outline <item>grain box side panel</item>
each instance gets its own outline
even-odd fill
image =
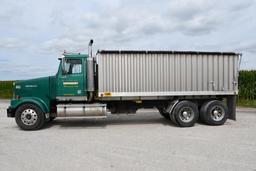
[[[204,95],[209,94],[225,94],[225,92],[231,93],[237,90],[237,85],[233,82],[237,82],[238,56],[215,54],[188,54],[190,53],[178,54],[166,53],[162,54],[146,53],[129,53],[125,54],[117,53],[109,53],[105,54],[98,54],[99,68],[99,93],[108,92],[115,93],[123,96],[144,95],[161,96],[164,95],[198,95],[199,92]]]

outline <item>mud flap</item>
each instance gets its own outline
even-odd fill
[[[232,96],[228,96],[227,99],[227,103],[229,114],[228,118],[232,120],[236,120],[236,96],[234,95]]]
[[[166,112],[168,112],[170,116],[171,121],[175,124],[177,124],[177,122],[174,117],[174,114],[172,113],[174,108],[179,102],[179,100],[175,100],[171,102],[168,106],[166,110]]]

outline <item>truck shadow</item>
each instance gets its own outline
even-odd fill
[[[154,115],[150,114],[149,115],[145,114],[137,114],[133,115],[111,115],[109,116],[105,119],[96,119],[76,118],[58,118],[53,121],[46,124],[44,128],[56,127],[54,126],[63,127],[84,128],[103,128],[107,126],[124,125],[143,125],[148,124],[150,125],[159,124],[176,127],[171,121],[169,121],[162,117],[157,114]]]

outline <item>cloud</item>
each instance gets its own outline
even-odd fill
[[[21,40],[17,38],[13,38],[9,37],[11,38],[6,38],[0,39],[0,48],[5,49],[17,49],[24,48],[29,46],[29,43],[24,40]]]
[[[246,42],[239,43],[236,45],[236,49],[237,51],[246,52],[254,54],[256,53],[256,41],[250,41]]]
[[[45,41],[42,45],[44,50],[55,51],[53,50],[59,51],[65,49],[74,50],[83,49],[90,38],[95,38],[99,42],[99,47],[107,47],[111,45],[116,45],[122,43],[129,46],[134,40],[139,40],[156,35],[160,36],[165,34],[172,35],[178,33],[190,36],[195,36],[208,35],[226,26],[230,23],[232,18],[238,19],[241,11],[245,10],[251,6],[253,1],[249,0],[241,1],[238,3],[231,1],[225,4],[218,2],[220,1],[200,0],[184,0],[162,1],[160,7],[149,1],[144,0],[133,4],[128,1],[110,1],[107,6],[108,8],[100,6],[98,10],[90,10],[83,13],[76,14],[76,10],[71,14],[65,14],[66,10],[53,15],[54,22],[60,24],[63,31],[58,37]],[[143,8],[143,4],[147,4]]]
[[[0,76],[0,80],[2,79],[6,80],[13,79],[23,79],[36,77],[40,77],[49,75],[53,75],[53,73],[55,73],[57,69],[50,66],[45,63],[42,63],[38,65],[31,65],[31,61],[30,63],[19,63],[17,66],[17,64],[13,62],[5,61],[1,62],[0,60],[0,64],[3,65],[4,65],[4,67],[0,67],[0,71],[1,75]]]
[[[10,60],[5,59],[1,59],[0,57],[0,63],[5,63],[9,61]]]
[[[195,36],[209,34],[219,29],[220,28],[225,27],[228,23],[232,22],[233,18],[239,19],[240,17],[238,13],[249,8],[252,4],[254,0],[247,0],[237,3],[233,1],[232,2],[228,0],[225,4],[215,0],[211,1],[199,0],[174,0],[169,3],[170,7],[167,14],[169,18],[173,18],[172,23],[176,24],[176,31],[179,31],[186,35]]]
[[[247,0],[243,1],[236,1],[231,4],[230,8],[232,11],[236,11],[237,12],[242,11],[253,6],[255,3],[255,1],[253,0]]]
[[[29,0],[20,1],[14,0],[2,0],[0,8],[0,59],[8,58],[8,63],[14,63],[9,67],[20,68],[12,72],[14,77],[21,77],[20,73],[27,73],[30,67],[20,67],[25,61],[33,66],[40,68],[43,63],[52,64],[48,67],[57,68],[56,56],[65,50],[69,52],[86,52],[88,43],[92,37],[95,41],[95,50],[100,49],[154,49],[177,50],[237,51],[246,54],[245,58],[249,61],[244,67],[256,68],[254,57],[256,52],[255,45],[256,36],[253,34],[256,28],[255,19],[255,11],[256,9],[255,0],[228,0],[224,1],[214,0],[163,0],[159,1],[145,0],[110,0],[106,1],[98,0],[77,1],[59,0],[54,1],[48,0],[39,0],[35,1]],[[31,70],[31,75],[37,76],[44,73],[36,73],[36,70]],[[8,73],[8,71],[0,70],[0,75],[2,78],[4,72]]]
[[[7,23],[11,22],[20,18],[20,16],[24,13],[19,9],[21,8],[17,8],[17,3],[16,5],[12,2],[11,1],[7,1],[3,0],[2,2],[1,0],[1,6],[5,7],[3,8],[1,8],[0,13],[0,23]]]

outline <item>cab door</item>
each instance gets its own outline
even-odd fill
[[[85,71],[83,63],[83,59],[65,58],[63,59],[62,59],[58,75],[57,92],[57,96],[61,97],[66,96],[85,96],[85,92],[84,79]]]

